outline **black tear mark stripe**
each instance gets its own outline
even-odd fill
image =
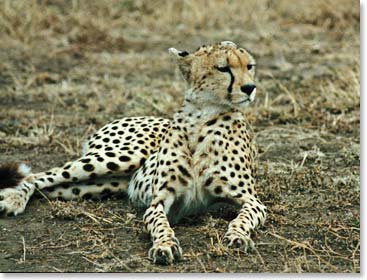
[[[227,89],[228,95],[228,99],[232,98],[231,97],[231,95],[233,88],[234,80],[235,80],[234,76],[229,66],[224,66],[226,67],[217,67],[217,69],[221,72],[229,73],[230,77],[230,83]]]
[[[231,78],[230,84],[227,89],[228,94],[228,98],[230,99],[230,95],[232,92],[234,81],[235,79],[233,74],[230,68],[228,66],[228,73],[230,74],[230,78]]]
[[[230,84],[227,89],[228,95],[228,99],[231,100],[231,95],[233,88],[234,81],[235,79],[233,74],[229,66],[229,59],[227,56],[227,63],[228,67],[227,71],[230,75],[230,79],[231,78]]]

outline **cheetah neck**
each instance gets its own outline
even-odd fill
[[[232,113],[239,112],[239,110],[233,108],[227,105],[219,104],[200,104],[193,102],[189,100],[185,100],[180,112],[180,115],[186,117],[184,118],[192,119],[196,120],[195,123],[200,124],[210,120],[217,117],[217,116],[222,115],[228,113]]]
[[[187,100],[186,99],[180,111],[175,114],[174,119],[178,123],[185,126],[187,130],[188,134],[189,147],[194,150],[202,130],[205,127],[207,123],[224,115],[231,115],[233,119],[244,120],[245,117],[242,111],[236,109],[229,106],[218,105],[200,104],[196,104]]]
[[[238,106],[234,107],[235,105],[231,103],[227,100],[218,100],[207,97],[212,95],[211,91],[202,92],[198,92],[191,88],[186,91],[183,105],[180,111],[182,116],[187,117],[191,115],[200,115],[200,119],[203,121],[212,119],[219,115],[222,115],[228,113],[240,112],[243,115],[245,108],[246,105],[242,107]]]

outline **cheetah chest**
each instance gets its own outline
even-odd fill
[[[192,184],[195,191],[194,197],[204,203],[208,202],[209,194],[224,198],[229,195],[243,196],[247,192],[252,192],[252,187],[254,183],[252,176],[252,172],[251,135],[247,123],[239,113],[233,116],[227,115],[207,121],[200,130],[190,133],[190,149],[192,156],[191,166],[193,177]]]

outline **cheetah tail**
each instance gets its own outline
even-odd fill
[[[0,167],[0,189],[10,188],[14,188],[19,185],[22,180],[26,177],[31,174],[31,168],[25,164],[23,163],[10,163],[12,164],[8,164],[1,166]]]

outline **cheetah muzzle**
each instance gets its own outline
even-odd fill
[[[225,201],[241,207],[237,217],[231,221],[223,240],[229,247],[239,247],[245,250],[254,246],[251,236],[252,231],[258,226],[263,224],[266,218],[266,208],[259,199],[255,191],[254,162],[256,156],[251,129],[244,114],[244,108],[254,100],[256,94],[255,75],[256,62],[249,52],[227,40],[218,44],[203,46],[191,53],[170,48],[169,52],[175,59],[184,78],[188,85],[182,108],[170,120],[156,117],[134,117],[118,119],[106,125],[88,138],[80,158],[44,172],[32,174],[24,164],[3,166],[0,170],[0,212],[5,215],[10,214],[16,215],[23,212],[28,201],[37,188],[50,198],[75,199],[87,199],[119,193],[128,193],[130,200],[136,204],[147,208],[143,218],[146,231],[150,234],[153,244],[148,254],[154,263],[169,264],[182,257],[182,249],[169,222],[188,214],[195,214],[197,209],[203,209],[218,201]]]

